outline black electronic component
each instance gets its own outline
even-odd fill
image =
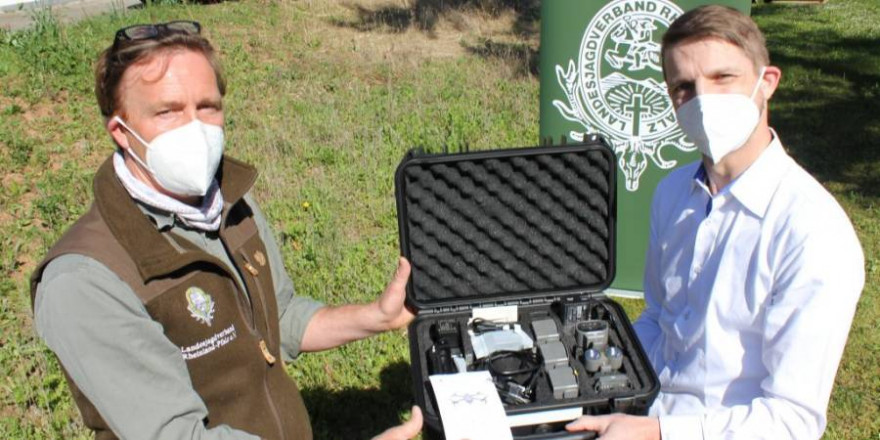
[[[600,301],[591,298],[587,302],[572,303],[568,303],[563,306],[562,315],[565,324],[573,324],[581,321],[598,320],[608,320],[612,318],[612,313],[608,310],[608,306]]]
[[[507,381],[500,384],[496,381],[496,387],[503,402],[514,405],[531,403],[533,397],[531,389],[512,381]]]
[[[475,369],[487,369],[492,376],[501,399],[506,405],[518,405],[532,402],[534,398],[534,389],[538,378],[538,374],[541,369],[538,357],[532,350],[504,351],[496,352],[475,366]]]
[[[464,357],[462,353],[462,340],[458,325],[453,321],[439,321],[430,327],[429,334],[433,343],[426,353],[428,364],[429,374],[447,374],[461,372]]]
[[[442,339],[451,338],[460,338],[459,326],[455,323],[457,322],[444,320],[445,321],[440,321],[430,326],[429,332],[432,340],[436,343],[440,343]]]
[[[458,372],[458,370],[453,359],[453,351],[458,349],[445,348],[439,347],[433,344],[426,354],[428,360],[429,374],[449,374]]]
[[[472,329],[475,334],[481,334],[485,332],[504,330],[511,330],[514,328],[513,323],[503,322],[497,322],[485,319],[479,318],[474,318],[470,324]]]

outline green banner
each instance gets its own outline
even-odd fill
[[[540,60],[540,139],[579,141],[586,134],[599,133],[612,145],[618,157],[616,274],[611,293],[640,296],[648,240],[650,203],[657,183],[674,168],[698,159],[700,155],[678,126],[662,75],[660,52],[661,38],[672,22],[686,10],[709,3],[731,6],[745,13],[750,13],[751,0],[615,0],[607,1],[585,0],[543,0],[541,14],[542,19]]]

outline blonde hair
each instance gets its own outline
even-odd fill
[[[95,78],[95,93],[101,113],[106,118],[110,117],[121,108],[119,93],[120,82],[127,69],[131,66],[151,60],[157,56],[166,54],[176,50],[187,50],[202,54],[206,58],[213,69],[221,96],[225,96],[226,86],[220,65],[213,48],[207,39],[199,35],[176,32],[170,32],[155,38],[134,40],[120,40],[103,51],[97,61],[94,72]]]

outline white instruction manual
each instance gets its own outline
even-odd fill
[[[512,436],[503,406],[495,387],[489,371],[479,371],[466,373],[433,375],[429,377],[436,398],[446,440],[475,439],[512,440]]]

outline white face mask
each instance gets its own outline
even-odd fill
[[[754,101],[754,97],[761,83],[766,67],[764,67],[758,76],[758,80],[750,96],[738,94],[703,94],[695,97],[680,107],[676,112],[679,124],[685,133],[696,145],[701,153],[717,163],[728,154],[743,146],[758,125],[760,112]]]
[[[201,196],[205,195],[213,180],[221,159],[224,143],[224,135],[223,128],[215,125],[206,124],[197,119],[187,124],[165,132],[155,137],[152,142],[148,143],[119,117],[113,117],[146,147],[146,164],[129,147],[129,152],[138,163],[151,173],[154,179],[166,190],[174,194],[184,196]]]

